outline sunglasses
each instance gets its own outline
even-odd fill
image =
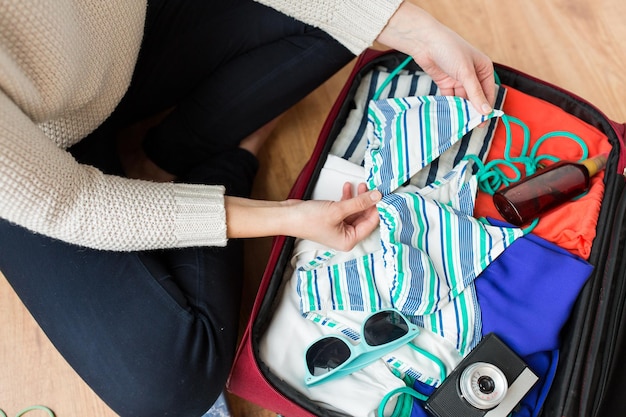
[[[350,374],[359,370],[390,352],[406,344],[419,334],[419,330],[417,326],[411,323],[398,311],[394,309],[387,309],[373,313],[366,318],[362,326],[361,339],[358,344],[353,344],[349,339],[340,335],[325,336],[310,344],[305,352],[305,363],[306,367],[305,384],[311,386]]]

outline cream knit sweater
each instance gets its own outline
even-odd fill
[[[91,167],[79,164],[65,150],[92,131],[110,115],[128,87],[141,42],[146,6],[145,0],[60,0],[50,1],[28,0],[0,0],[0,217],[35,232],[79,245],[98,249],[123,251],[226,244],[226,229],[223,187],[149,182],[105,175]],[[356,54],[372,43],[402,0],[382,0],[367,2],[359,0],[265,0],[261,2],[326,30]]]

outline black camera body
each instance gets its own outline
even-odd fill
[[[507,417],[537,381],[538,377],[532,372],[519,356],[498,338],[495,334],[491,333],[484,337],[478,345],[468,354],[430,397],[424,406],[433,417]]]

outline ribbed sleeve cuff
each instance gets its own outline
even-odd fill
[[[364,2],[360,0],[352,0],[338,2],[333,21],[330,27],[322,27],[357,56],[364,50],[372,45],[391,17],[399,7],[403,0],[381,0],[368,2]]]
[[[226,217],[224,203],[224,188],[220,186],[205,186],[186,184],[176,184],[174,192],[176,203],[176,235],[179,247],[200,246],[225,246],[227,241]]]

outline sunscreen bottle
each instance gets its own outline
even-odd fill
[[[578,163],[565,161],[561,161],[551,165],[495,193],[493,197],[493,201],[498,211],[506,221],[514,225],[519,226],[526,224],[543,214],[570,200],[588,191],[591,177],[604,168],[607,160],[607,154],[601,154]]]

